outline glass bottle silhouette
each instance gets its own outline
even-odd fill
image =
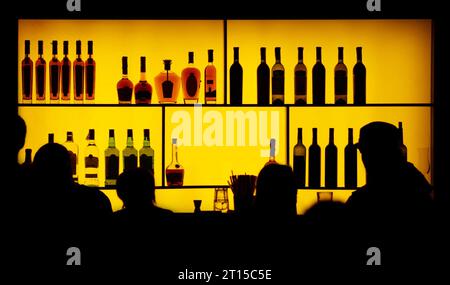
[[[356,48],[357,56],[357,62],[354,66],[353,71],[353,86],[354,104],[357,105],[365,105],[366,103],[366,70],[365,66],[362,61],[362,47],[358,47]]]
[[[105,149],[105,186],[115,186],[116,184],[119,173],[119,155],[120,157],[119,151],[116,147],[115,140],[115,134],[114,129],[109,129],[108,148]]]
[[[137,157],[138,159],[138,153],[133,144],[133,130],[128,128],[127,133],[127,141],[126,146],[122,153],[123,155],[123,163],[124,171],[131,169],[134,169],[138,167],[138,162]]]
[[[307,103],[307,69],[303,61],[303,47],[298,47],[298,62],[295,67],[294,72],[294,82],[295,86],[294,90],[295,100],[295,105],[306,105]]]
[[[140,59],[140,68],[141,74],[140,81],[136,84],[134,89],[135,97],[135,103],[138,104],[151,104],[152,90],[152,86],[147,82],[146,77],[146,57],[142,56]]]
[[[179,164],[178,159],[177,139],[176,138],[172,138],[172,159],[171,163],[167,166],[166,171],[167,186],[183,186],[184,176],[184,168]]]
[[[28,148],[26,149],[25,150],[25,160],[23,164],[21,165],[27,169],[30,169],[32,166],[32,149]]]
[[[39,39],[38,44],[38,58],[36,61],[35,69],[36,71],[36,97],[37,103],[45,103],[46,97],[46,87],[45,89],[46,83],[46,62],[44,58],[43,57],[43,41]]]
[[[159,103],[165,103],[176,104],[179,92],[180,86],[180,77],[175,73],[171,70],[171,66],[172,60],[164,60],[164,71],[155,77],[155,86],[158,97]]]
[[[122,79],[119,80],[116,87],[117,87],[118,98],[119,104],[131,104],[133,91],[133,83],[128,78],[128,69],[127,56],[123,56],[122,59]]]
[[[298,128],[298,138],[297,143],[294,147],[293,152],[293,170],[295,178],[296,187],[299,188],[305,188],[306,168],[306,148],[303,144],[302,139],[302,128]]]
[[[269,159],[266,163],[265,165],[272,164],[277,164],[276,159],[275,161],[276,147],[276,139],[272,138],[270,140],[270,154]]]
[[[54,143],[54,133],[49,133],[48,136],[48,143]]]
[[[338,62],[336,66],[335,65],[334,76],[335,83],[334,81],[335,97],[335,104],[338,105],[346,105],[347,103],[347,93],[348,89],[347,68],[343,61],[343,56],[344,50],[343,52],[344,47],[338,47]]]
[[[188,67],[184,68],[181,75],[183,94],[184,103],[190,104],[197,103],[199,98],[200,82],[200,70],[194,66],[194,53],[189,51],[188,56]]]
[[[309,171],[308,180],[308,186],[311,188],[318,188],[320,187],[321,177],[321,149],[317,141],[317,128],[313,128],[313,139],[312,143],[309,148],[309,152],[308,167]]]
[[[272,68],[272,104],[275,105],[284,105],[285,82],[285,72],[284,67],[281,62],[281,48],[276,46],[275,51],[275,63]]]
[[[208,53],[208,64],[205,68],[205,76],[205,104],[216,104],[216,96],[217,96],[216,92],[217,88],[216,75],[216,69],[213,63],[213,50],[209,48]]]
[[[33,62],[31,58],[29,57],[30,51],[30,40],[25,40],[25,56],[21,63],[22,71],[22,103],[32,103],[33,78]]]
[[[337,166],[338,162],[337,161],[337,153],[338,151],[336,146],[334,143],[334,128],[330,128],[329,131],[329,144],[326,146],[325,151],[325,187],[328,188],[336,188],[337,186],[337,175],[338,171]]]
[[[243,69],[239,62],[239,47],[235,47],[233,48],[234,54],[234,61],[230,68],[230,105],[242,105],[243,99]]]
[[[353,142],[353,128],[349,128],[348,131],[348,143],[346,147],[345,148],[345,153],[344,157],[345,163],[345,188],[350,189],[356,189],[357,185],[357,150],[356,146]]]
[[[70,157],[72,172],[73,181],[78,182],[78,149],[79,151],[78,145],[74,142],[73,137],[73,132],[69,131],[68,131],[66,135],[66,140],[64,144],[69,153]]]
[[[86,59],[85,66],[85,85],[86,99],[86,103],[94,103],[95,97],[95,81],[96,63],[92,56],[93,52],[93,41],[88,41],[88,58]]]
[[[84,62],[81,58],[81,41],[77,39],[76,44],[76,54],[77,56],[73,63],[73,82],[74,102],[75,104],[79,104],[83,103],[84,97],[84,72],[85,66]]]
[[[66,103],[70,102],[70,94],[71,74],[71,68],[72,68],[70,59],[68,58],[69,42],[67,41],[63,41],[63,52],[64,56],[62,60],[61,61],[61,100]]]
[[[258,105],[266,106],[270,104],[270,69],[266,62],[266,50],[265,46],[260,48],[261,62],[257,69],[257,101]]]
[[[407,161],[407,148],[405,144],[404,143],[403,127],[403,123],[399,121],[398,126],[400,142],[400,147],[402,158],[405,161]]]
[[[154,173],[154,151],[150,144],[150,130],[148,129],[144,129],[144,137],[143,146],[139,151],[139,165],[140,167],[145,169]]]
[[[324,105],[325,103],[325,76],[326,74],[324,65],[322,63],[321,51],[321,47],[316,47],[316,63],[313,68],[312,73],[313,73],[312,77],[312,85],[313,101],[313,105]]]
[[[52,58],[49,63],[49,73],[50,99],[50,103],[59,103],[60,80],[61,72],[61,66],[60,62],[57,57],[57,41],[53,40],[55,41],[52,41]]]
[[[99,161],[99,153],[98,148],[95,143],[95,130],[90,128],[88,136],[88,144],[85,150],[85,180],[84,184],[88,186],[98,187],[99,185],[98,175]]]

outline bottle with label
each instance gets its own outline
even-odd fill
[[[61,66],[60,62],[57,57],[57,41],[55,40],[53,41],[52,42],[52,54],[53,56],[49,63],[49,70],[50,76],[49,74],[50,103],[54,104],[59,103],[60,80],[61,72]]]
[[[346,147],[345,148],[345,188],[348,189],[356,189],[357,185],[357,150],[356,146],[353,142],[353,128],[349,128],[348,131],[348,143]]]
[[[73,82],[74,98],[74,102],[75,104],[79,104],[83,103],[84,97],[84,72],[85,66],[84,62],[81,58],[81,41],[77,39],[76,44],[76,54],[77,56],[73,63]]]
[[[277,164],[277,163],[275,159],[276,149],[276,139],[272,138],[270,140],[270,154],[269,159],[266,163],[265,165],[273,164]]]
[[[137,150],[134,148],[133,141],[133,130],[128,128],[127,133],[127,140],[126,147],[123,151],[123,163],[124,171],[131,169],[134,169],[138,167],[138,159],[137,161],[138,154]]]
[[[209,48],[208,53],[208,64],[205,69],[205,104],[216,104],[216,96],[217,96],[216,92],[217,88],[216,75],[216,69],[213,63],[213,50]]]
[[[36,61],[35,69],[36,71],[36,97],[37,103],[45,103],[46,97],[46,87],[45,89],[46,83],[46,68],[47,70],[45,58],[44,60],[43,55],[43,41],[39,39],[38,44],[38,58]]]
[[[176,138],[172,138],[172,159],[171,163],[167,166],[166,171],[167,186],[183,186],[184,176],[184,169],[178,161],[178,157],[177,140]]]
[[[88,140],[88,144],[85,149],[85,179],[84,184],[88,186],[97,187],[99,186],[98,174],[99,164],[99,152],[98,148],[95,143],[95,130],[90,128],[87,140]]]
[[[183,92],[184,103],[191,104],[197,103],[199,98],[200,82],[200,70],[194,66],[194,53],[189,51],[188,56],[188,67],[184,68],[181,75]]]
[[[328,188],[336,188],[337,186],[337,180],[338,168],[337,170],[338,160],[337,162],[338,153],[336,145],[334,143],[334,128],[330,128],[329,131],[329,144],[326,146],[325,151],[325,187]]]
[[[78,182],[78,173],[77,169],[78,165],[78,145],[74,142],[73,138],[73,134],[70,130],[67,133],[66,141],[64,144],[69,153],[71,163],[72,175],[74,182]]]
[[[307,69],[303,61],[303,47],[298,47],[298,62],[295,67],[294,72],[294,85],[295,105],[306,105],[307,103]]]
[[[172,60],[164,60],[164,71],[155,77],[155,86],[159,102],[159,103],[164,104],[176,104],[179,92],[180,86],[180,78],[175,72],[171,71],[171,66]]]
[[[154,151],[150,144],[150,130],[148,129],[144,129],[144,137],[143,146],[139,151],[139,164],[140,168],[143,168],[149,171],[153,174],[154,174]]]
[[[230,68],[230,100],[229,104],[232,105],[242,105],[243,99],[243,71],[242,67],[239,62],[239,47],[235,47],[233,48],[234,56],[234,61]]]
[[[86,103],[93,104],[95,99],[95,81],[96,63],[92,56],[93,52],[93,41],[88,41],[88,59],[86,60],[85,67],[85,83],[86,99]]]
[[[362,47],[358,47],[356,48],[357,56],[357,62],[354,66],[353,71],[353,86],[354,104],[357,105],[365,105],[366,103],[366,70],[365,66],[362,61]]]
[[[313,105],[325,105],[325,76],[326,74],[324,65],[322,64],[321,47],[316,47],[316,63],[313,68],[312,83]]]
[[[108,148],[105,149],[105,186],[115,186],[116,184],[119,173],[119,151],[116,147],[115,142],[115,136],[114,129],[109,129],[109,133]]]
[[[338,62],[336,66],[335,67],[334,74],[335,86],[334,84],[335,94],[335,104],[338,105],[346,105],[347,103],[347,91],[348,89],[347,68],[343,61],[343,57],[344,49],[343,47],[338,47]]]
[[[399,134],[400,142],[400,147],[402,158],[405,161],[407,161],[407,148],[405,144],[404,143],[403,126],[402,122],[399,122],[398,125]]]
[[[295,178],[296,186],[298,188],[305,188],[306,168],[306,148],[303,144],[302,139],[302,128],[298,128],[298,139],[297,143],[294,147],[293,152],[293,170]]]
[[[69,42],[64,40],[63,45],[63,52],[64,56],[61,62],[61,100],[65,103],[69,103],[70,101],[70,94],[71,72],[71,62],[68,57],[68,46]]]
[[[309,152],[308,167],[309,171],[308,184],[309,188],[318,188],[320,187],[321,179],[321,149],[319,145],[318,146],[317,135],[317,128],[313,128],[313,141],[309,148]]]
[[[276,61],[272,68],[272,105],[284,105],[285,73],[284,67],[281,63],[281,48],[276,46],[275,51],[275,57]]]
[[[123,55],[122,60],[122,79],[118,81],[117,86],[118,98],[119,104],[131,104],[132,99],[133,87],[134,86],[132,82],[128,78],[128,60],[127,62],[128,57]]]
[[[134,92],[135,94],[135,103],[138,104],[151,104],[152,90],[152,86],[147,82],[146,77],[146,57],[142,56],[140,59],[140,66],[141,76],[140,80],[135,86]]]
[[[22,103],[32,103],[32,99],[33,79],[33,62],[29,56],[30,52],[30,40],[25,40],[25,56],[21,63],[22,71]]]
[[[270,69],[266,62],[266,50],[265,46],[260,48],[261,62],[257,69],[257,101],[258,105],[265,106],[269,105],[270,103]]]

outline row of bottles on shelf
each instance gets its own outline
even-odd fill
[[[49,94],[49,102],[55,104],[60,102],[65,103],[70,103],[71,99],[71,82],[73,77],[73,102],[78,103],[94,103],[95,97],[95,83],[96,63],[93,57],[93,41],[88,41],[88,57],[84,62],[81,57],[81,40],[76,40],[76,58],[72,63],[68,57],[69,45],[68,41],[63,41],[63,52],[64,56],[61,62],[58,58],[58,42],[54,40],[52,43],[52,59],[48,62]],[[35,71],[35,103],[47,103],[46,87],[47,73],[47,61],[43,58],[44,42],[41,40],[38,41],[38,58],[35,63],[35,68],[33,69],[33,62],[30,56],[30,41],[25,39],[25,57],[22,61],[22,103],[33,103],[33,70]]]

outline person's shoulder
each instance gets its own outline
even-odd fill
[[[154,209],[155,213],[159,214],[157,215],[165,216],[169,216],[173,215],[173,211],[166,209],[158,207],[155,206]]]
[[[358,200],[363,198],[367,196],[368,192],[368,188],[367,186],[363,186],[356,189],[356,190],[352,192],[347,201],[347,203],[351,203],[355,200]]]

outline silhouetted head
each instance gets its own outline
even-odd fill
[[[119,198],[123,201],[125,208],[133,208],[145,206],[152,206],[155,201],[155,182],[153,174],[147,170],[143,168],[138,168],[134,169],[127,170],[120,174],[117,180],[117,194]]]
[[[21,116],[17,115],[16,120],[15,132],[16,146],[16,152],[18,153],[23,147],[25,143],[26,135],[26,131],[27,131],[25,122]]]
[[[257,213],[275,216],[284,215],[296,215],[297,191],[295,184],[293,171],[291,167],[287,165],[275,164],[267,164],[259,173],[256,184],[256,189],[255,206]]]
[[[37,179],[41,182],[45,183],[50,186],[51,185],[71,185],[73,182],[70,158],[69,154],[66,148],[60,144],[54,143],[47,143],[38,150],[35,155],[32,166]]]

